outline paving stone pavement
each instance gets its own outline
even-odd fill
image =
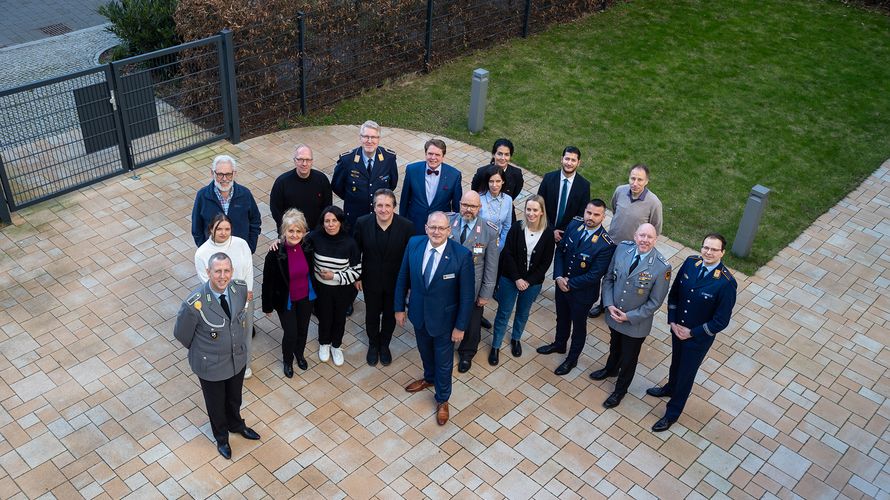
[[[718,337],[700,372],[685,414],[670,431],[654,435],[648,429],[664,412],[664,402],[644,395],[644,389],[665,379],[671,355],[663,308],[642,352],[638,372],[627,397],[616,410],[601,408],[613,381],[591,382],[586,374],[603,363],[609,338],[602,319],[590,320],[591,333],[578,368],[565,378],[551,373],[560,360],[535,354],[533,349],[553,338],[553,285],[543,292],[531,315],[522,358],[506,356],[495,370],[486,364],[488,332],[470,373],[455,375],[451,422],[437,427],[431,393],[407,394],[402,387],[422,372],[411,331],[397,328],[392,366],[370,368],[364,363],[363,304],[359,301],[344,338],[346,364],[340,368],[318,363],[314,324],[307,349],[310,369],[286,380],[280,372],[278,322],[259,318],[252,379],[246,381],[243,416],[264,438],[256,443],[233,437],[233,461],[219,457],[211,440],[200,388],[171,332],[179,302],[195,284],[189,218],[195,191],[207,182],[209,160],[217,153],[235,154],[242,162],[238,180],[253,190],[265,218],[261,248],[275,233],[266,201],[274,178],[289,167],[291,146],[302,141],[315,147],[316,165],[330,175],[336,156],[357,143],[356,125],[288,130],[233,145],[221,142],[138,171],[140,178],[119,177],[13,214],[15,223],[0,232],[0,497],[35,498],[48,492],[58,498],[157,497],[443,498],[452,496],[493,498],[704,497],[887,498],[890,494],[890,402],[888,332],[890,328],[890,169],[889,161],[752,277],[739,275],[739,298],[731,326]],[[426,133],[386,129],[382,143],[398,152],[401,163],[419,158]],[[469,174],[489,156],[474,147],[448,140],[447,160]],[[676,267],[692,251],[664,238],[658,245]],[[528,174],[527,191],[535,191],[540,178]],[[593,193],[606,197],[613,187],[596,186]]]
[[[58,34],[95,26],[105,23],[108,20],[96,12],[97,8],[109,0],[1,0],[0,5],[4,13],[0,20],[0,48],[47,38]]]

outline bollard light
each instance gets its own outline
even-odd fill
[[[754,239],[761,219],[766,206],[770,189],[758,184],[753,187],[749,196],[732,248],[732,253],[739,257],[746,257],[750,254]]]
[[[476,133],[482,130],[484,126],[484,118],[487,96],[487,92],[489,77],[489,72],[481,67],[473,71],[468,128],[471,133]]]

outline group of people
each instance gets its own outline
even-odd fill
[[[461,172],[445,162],[446,143],[434,138],[424,144],[425,160],[407,164],[399,198],[394,193],[400,181],[395,152],[379,146],[382,127],[370,120],[359,127],[360,146],[339,156],[331,179],[313,167],[312,148],[298,144],[293,153],[294,166],[275,180],[268,203],[280,237],[272,243],[264,259],[261,308],[268,317],[275,311],[282,329],[282,374],[292,378],[294,360],[301,371],[309,368],[305,353],[310,316],[318,318],[319,362],[345,363],[342,345],[346,320],[360,291],[364,297],[368,365],[392,363],[391,340],[396,324],[412,323],[424,374],[405,388],[410,393],[434,387],[437,423],[448,422],[455,344],[460,374],[469,371],[480,344],[482,327],[493,329],[487,363],[496,367],[511,315],[510,354],[522,357],[522,336],[532,308],[552,266],[556,311],[555,340],[537,349],[538,354],[567,354],[553,372],[562,377],[575,368],[586,343],[587,321],[604,313],[610,332],[610,351],[605,367],[589,374],[595,381],[617,376],[614,390],[603,404],[607,409],[619,405],[632,381],[642,343],[651,330],[654,315],[667,297],[673,350],[669,381],[646,392],[654,397],[671,397],[665,416],[652,427],[655,432],[665,430],[680,417],[697,371],[717,333],[727,326],[735,300],[736,282],[721,261],[726,242],[718,233],[705,236],[701,255],[688,258],[671,286],[671,266],[655,246],[662,229],[662,202],[648,188],[649,168],[641,163],[631,168],[628,183],[615,188],[610,207],[614,213],[608,232],[603,226],[607,204],[590,196],[590,183],[580,174],[581,151],[572,145],[563,150],[560,169],[545,175],[536,194],[527,195],[521,206],[513,207],[524,186],[523,170],[511,163],[515,145],[505,138],[493,143],[491,161],[474,172],[470,190],[463,193]],[[192,215],[196,273],[204,283],[182,303],[174,334],[189,351],[189,363],[200,380],[219,453],[229,459],[228,433],[234,432],[252,440],[260,437],[244,424],[239,412],[243,379],[251,377],[250,346],[253,335],[253,260],[261,225],[256,202],[249,190],[235,181],[237,161],[223,154],[212,161],[212,181],[197,193]],[[484,316],[485,306],[493,300],[499,304],[492,324]],[[342,200],[343,209],[332,204],[334,193]]]

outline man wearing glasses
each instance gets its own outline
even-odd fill
[[[271,214],[276,224],[276,229],[280,230],[283,215],[289,208],[295,208],[301,211],[305,217],[310,230],[317,228],[321,212],[327,207],[332,205],[332,192],[331,185],[325,174],[312,168],[313,162],[313,152],[308,146],[301,144],[295,147],[293,158],[295,168],[284,173],[275,180],[270,195],[270,204]]]
[[[702,256],[688,256],[677,274],[668,295],[668,320],[672,335],[672,356],[668,381],[664,386],[647,389],[647,394],[656,397],[670,397],[664,416],[653,425],[652,430],[656,432],[666,431],[678,419],[684,408],[692,388],[697,371],[714,341],[715,335],[727,327],[736,301],[737,283],[721,260],[725,252],[726,239],[717,232],[706,235],[702,245]]]
[[[376,122],[368,120],[360,128],[360,146],[352,150],[341,154],[334,169],[331,183],[333,192],[343,200],[343,207],[351,233],[358,217],[372,213],[374,201],[374,193],[379,189],[395,190],[398,183],[398,172],[395,152],[379,146],[381,134],[381,128]]]
[[[404,326],[407,317],[414,327],[417,347],[423,364],[424,376],[408,385],[405,390],[410,393],[419,392],[430,387],[435,387],[436,417],[438,425],[444,425],[449,419],[449,402],[452,386],[452,375],[454,351],[454,342],[461,342],[469,322],[474,300],[474,272],[471,252],[449,237],[451,230],[447,216],[442,211],[430,213],[425,226],[426,234],[412,237],[409,241],[396,282],[394,302],[395,318],[399,326]],[[410,305],[406,316],[406,296],[410,289]]]
[[[213,217],[220,213],[226,214],[232,222],[232,235],[243,239],[248,243],[251,253],[255,252],[259,235],[261,231],[261,217],[256,202],[250,190],[234,181],[237,170],[237,161],[229,155],[220,155],[214,158],[211,168],[211,183],[197,192],[192,213],[192,233],[196,246],[200,247],[208,238],[208,227]]]

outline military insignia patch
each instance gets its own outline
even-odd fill
[[[200,300],[198,300],[194,302],[193,306],[196,310],[200,311],[202,307],[202,304]]]
[[[355,156],[354,154],[354,163],[359,163],[360,161],[360,155],[356,154]]]
[[[721,271],[718,269],[714,271],[714,277],[715,279],[719,279],[721,275]]]
[[[599,237],[599,235],[595,235],[591,237],[591,243],[596,243],[598,241]]]
[[[669,269],[668,269],[665,274],[665,280],[669,281],[671,277],[672,271]]]
[[[211,331],[210,333],[210,337],[214,340],[216,340],[218,337],[218,333],[215,331]]]
[[[583,262],[580,263],[580,267],[583,269],[587,267],[587,266],[586,262],[581,261]]]
[[[378,152],[378,161],[383,161],[384,159],[383,155],[381,154],[383,153]]]

